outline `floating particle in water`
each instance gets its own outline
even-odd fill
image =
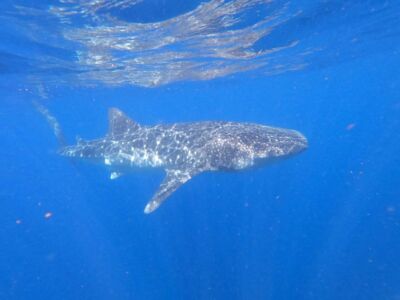
[[[388,214],[392,214],[396,213],[396,207],[392,205],[390,205],[386,207],[386,210]]]
[[[48,220],[49,219],[53,216],[53,213],[49,211],[44,214],[44,218]]]
[[[20,219],[18,219],[14,222],[18,225],[22,224],[22,220]]]
[[[355,128],[356,124],[354,123],[350,123],[346,126],[346,130],[350,131],[351,130]]]

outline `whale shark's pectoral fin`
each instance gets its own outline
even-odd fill
[[[165,199],[178,189],[179,187],[192,178],[196,174],[186,170],[170,170],[166,169],[166,176],[161,184],[159,188],[151,200],[147,204],[144,210],[146,214],[150,213],[157,209]]]

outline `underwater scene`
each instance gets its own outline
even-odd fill
[[[51,299],[290,299],[369,299],[400,300],[400,0],[319,0],[3,0],[0,4],[0,204],[0,300]]]

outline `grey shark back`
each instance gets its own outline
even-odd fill
[[[162,168],[166,171],[166,175],[159,188],[145,207],[145,213],[151,213],[160,206],[162,202],[182,185],[196,175],[205,171],[231,170],[235,171],[262,164],[269,161],[290,156],[305,150],[308,146],[307,139],[300,133],[294,130],[284,129],[249,123],[225,122],[214,122],[210,121],[202,122],[167,124],[152,126],[142,126],[125,116],[120,110],[113,108],[109,110],[109,130],[104,138],[90,141],[81,140],[75,145],[61,148],[59,153],[64,156],[95,160],[102,162],[112,170],[110,178],[114,179],[122,175],[122,169],[134,167],[143,167]]]

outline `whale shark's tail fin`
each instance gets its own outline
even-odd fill
[[[66,141],[62,131],[59,123],[56,118],[52,115],[48,109],[40,103],[36,101],[32,101],[32,103],[38,112],[42,114],[45,118],[50,126],[53,130],[54,134],[56,137],[60,148],[66,146]]]

